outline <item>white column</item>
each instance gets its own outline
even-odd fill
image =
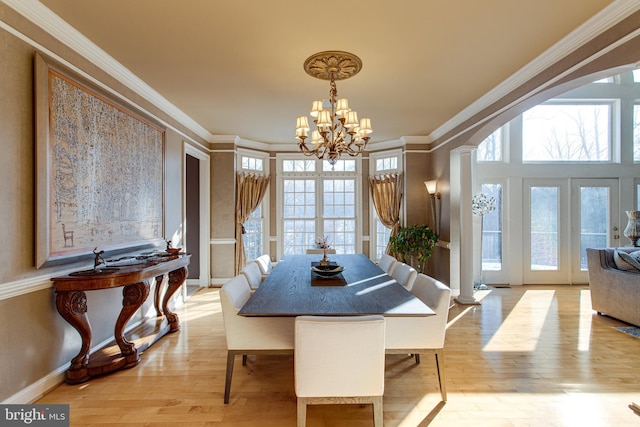
[[[459,287],[459,294],[455,298],[456,302],[463,304],[481,304],[474,298],[474,276],[473,272],[474,258],[473,215],[471,207],[473,192],[473,152],[476,146],[463,146],[451,151],[451,245],[451,269],[450,274],[452,283],[456,282]]]

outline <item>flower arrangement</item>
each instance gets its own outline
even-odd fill
[[[327,257],[327,251],[330,247],[330,244],[327,236],[321,238],[317,237],[315,242],[318,248],[323,249],[323,257],[320,261],[320,265],[324,266],[329,265],[330,261]]]
[[[327,236],[324,237],[317,237],[315,241],[316,244],[319,249],[323,249],[325,250],[330,248],[330,244]]]

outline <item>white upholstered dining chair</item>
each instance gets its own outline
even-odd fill
[[[408,290],[411,291],[413,285],[418,273],[414,268],[409,265],[402,262],[397,262],[394,266],[390,274],[394,279],[402,285]]]
[[[451,292],[450,288],[432,277],[422,274],[418,274],[412,289],[412,293],[432,309],[436,314],[424,317],[415,316],[397,317],[386,317],[386,354],[414,354],[416,363],[420,363],[420,353],[430,352],[434,353],[442,401],[447,402],[443,352],[450,302]]]
[[[250,287],[254,291],[259,287],[263,279],[262,273],[260,268],[257,262],[253,261],[243,267],[240,273],[245,276]]]
[[[378,262],[378,266],[389,275],[390,275],[393,269],[397,262],[396,258],[388,254],[382,254]]]
[[[382,427],[383,423],[382,399],[384,391],[385,352],[384,348],[385,332],[385,318],[378,315],[370,316],[300,316],[295,319],[295,354],[294,358],[295,388],[297,399],[297,427],[306,426],[306,410],[308,404],[335,404],[342,403],[357,404],[372,403],[374,423],[375,427]]]
[[[258,265],[260,269],[263,279],[268,275],[269,275],[272,270],[272,263],[269,254],[263,254],[255,260],[255,261]]]
[[[224,400],[225,404],[229,402],[231,384],[234,365],[236,355],[241,354],[243,366],[246,364],[246,355],[263,353],[278,354],[292,354],[294,346],[294,317],[247,317],[238,315],[239,311],[244,305],[251,295],[251,290],[244,275],[240,274],[226,282],[220,290],[220,296],[227,346],[227,361]]]

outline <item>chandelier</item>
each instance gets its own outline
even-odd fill
[[[304,69],[310,76],[330,81],[329,104],[325,107],[322,101],[314,101],[310,114],[313,119],[316,129],[312,131],[310,145],[305,142],[310,128],[307,116],[298,116],[295,135],[299,142],[300,151],[307,156],[315,155],[317,158],[327,160],[333,167],[344,152],[355,157],[363,152],[370,138],[369,134],[373,132],[369,118],[358,119],[357,112],[350,109],[346,98],[338,98],[336,85],[335,81],[349,78],[357,74],[362,66],[362,61],[357,56],[347,52],[337,51],[324,51],[311,56],[304,62]]]

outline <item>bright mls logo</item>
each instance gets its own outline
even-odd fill
[[[69,427],[69,404],[57,404],[55,405],[0,405],[0,427],[19,426],[61,427]]]

